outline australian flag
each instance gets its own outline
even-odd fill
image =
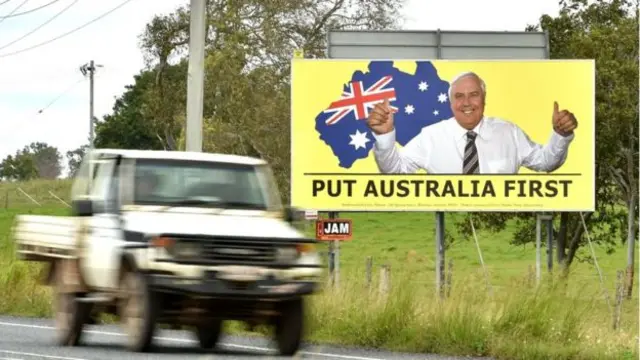
[[[424,127],[452,117],[448,95],[449,83],[440,79],[433,64],[428,61],[418,61],[416,70],[414,74],[403,72],[393,66],[393,61],[371,61],[368,66],[369,72],[355,71],[351,79],[344,87],[341,97],[332,102],[325,110],[316,116],[316,129],[325,143],[329,145],[343,168],[350,168],[356,161],[367,157],[375,142],[372,131],[368,128],[366,120],[375,105],[388,99],[392,108],[396,111],[394,115],[394,122],[396,130],[396,141],[403,146],[419,133]]]

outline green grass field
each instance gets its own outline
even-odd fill
[[[481,232],[477,235],[491,285],[489,292],[475,243],[454,233],[456,240],[446,254],[447,262],[452,261],[452,288],[448,298],[441,302],[435,295],[435,270],[434,215],[430,213],[356,213],[342,215],[354,220],[354,241],[342,243],[340,250],[340,288],[328,288],[310,299],[308,340],[411,351],[466,355],[486,355],[507,359],[638,359],[638,289],[634,288],[634,298],[622,301],[620,329],[613,331],[613,315],[604,299],[604,292],[608,293],[613,307],[615,300],[616,271],[625,269],[626,249],[621,245],[613,254],[607,255],[602,247],[594,247],[605,280],[606,290],[601,289],[596,267],[589,263],[574,262],[567,286],[545,274],[541,288],[532,287],[531,270],[535,264],[535,250],[532,245],[518,247],[509,245],[510,231],[497,234]],[[69,209],[56,196],[68,203],[69,181],[37,182],[0,185],[0,267],[0,286],[5,289],[0,296],[0,313],[29,316],[50,316],[50,290],[36,284],[42,269],[36,264],[16,261],[10,235],[14,215],[25,213],[64,215]],[[383,264],[391,268],[390,292],[384,297],[378,293],[379,272]],[[373,278],[370,290],[365,283],[365,263],[368,256],[373,258]],[[578,258],[587,259],[591,256],[588,249],[582,249]],[[450,225],[456,215],[446,215]],[[37,201],[37,206],[18,187]],[[312,226],[307,225],[306,229],[312,237]],[[231,331],[238,331],[238,326],[230,326]]]

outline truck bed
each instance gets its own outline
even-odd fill
[[[17,215],[15,221],[13,231],[13,238],[16,244],[16,250],[19,257],[24,260],[39,261],[49,261],[55,258],[59,259],[64,258],[70,259],[76,257],[77,246],[76,242],[81,218],[72,217],[37,215]]]

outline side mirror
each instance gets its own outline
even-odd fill
[[[93,214],[93,204],[92,200],[84,199],[80,199],[82,200],[74,200],[72,203],[72,207],[73,215],[76,216],[92,216]]]
[[[299,220],[299,211],[295,208],[290,206],[286,206],[285,209],[285,215],[284,217],[286,222],[292,223],[295,221]]]

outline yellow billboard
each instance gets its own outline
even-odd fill
[[[294,207],[327,211],[595,211],[595,65],[593,60],[487,60],[478,61],[438,60],[389,60],[293,59],[291,85],[291,202]]]

